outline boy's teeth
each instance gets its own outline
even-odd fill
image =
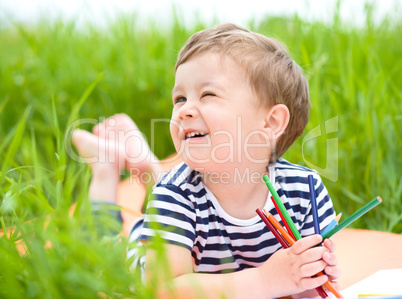
[[[186,134],[186,138],[190,138],[196,136],[202,136],[206,135],[206,133],[202,131],[203,132],[191,132]]]

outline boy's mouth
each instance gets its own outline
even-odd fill
[[[200,132],[196,131],[191,131],[193,132],[189,132],[185,134],[185,139],[194,138],[198,138],[203,137],[207,135],[208,135],[208,133],[201,131]]]

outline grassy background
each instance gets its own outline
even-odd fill
[[[18,229],[10,236],[0,238],[0,297],[17,298],[97,297],[102,292],[112,297],[124,296],[152,297],[152,289],[127,288],[139,281],[137,274],[129,272],[124,262],[126,240],[116,241],[117,237],[98,237],[87,207],[87,194],[90,172],[86,166],[71,159],[66,152],[68,124],[83,118],[96,122],[115,113],[124,112],[133,118],[152,144],[158,157],[165,157],[174,152],[167,122],[157,122],[154,128],[158,133],[157,141],[151,139],[151,119],[169,119],[171,111],[170,95],[174,80],[173,68],[178,51],[189,36],[198,30],[213,25],[199,22],[191,28],[183,26],[177,19],[162,29],[150,21],[146,29],[135,22],[135,16],[122,16],[105,30],[90,26],[77,31],[74,23],[57,22],[53,24],[44,21],[33,26],[18,24],[6,28],[0,24],[0,224],[2,228],[13,225]],[[357,221],[352,226],[402,233],[401,137],[402,133],[402,21],[385,20],[377,24],[372,21],[372,9],[368,8],[366,25],[361,28],[349,26],[335,14],[331,25],[301,20],[297,16],[290,18],[268,17],[260,23],[250,22],[250,29],[282,40],[288,47],[294,59],[304,68],[310,84],[312,108],[310,122],[304,134],[285,155],[288,160],[319,170],[337,211],[343,211],[345,218],[377,195],[383,198],[383,204]],[[70,218],[68,211],[72,202],[80,204],[79,212]],[[25,255],[18,254],[17,244],[23,240],[27,246]],[[93,125],[87,122],[80,127],[89,130]]]

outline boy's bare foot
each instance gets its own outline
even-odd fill
[[[106,140],[84,130],[75,129],[72,135],[72,140],[80,155],[80,157],[84,158],[85,162],[91,166],[93,172],[98,172],[98,169],[107,169],[115,173],[121,173],[125,162],[125,154],[124,150],[120,145],[109,140]]]
[[[150,169],[152,161],[157,163],[157,159],[153,154],[150,149],[147,142],[141,132],[131,118],[124,114],[117,114],[108,118],[104,121],[93,128],[93,133],[98,136],[105,139],[110,140],[120,145],[121,149],[124,150],[126,159],[125,164],[126,169],[132,174],[139,175]]]

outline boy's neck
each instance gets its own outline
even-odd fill
[[[259,208],[263,208],[266,202],[268,194],[268,189],[265,184],[263,178],[264,175],[269,175],[267,167],[265,166],[257,170],[242,170],[236,169],[229,177],[225,171],[226,176],[222,175],[219,178],[211,176],[207,174],[203,174],[203,182],[215,196],[223,209],[231,216],[240,219],[250,219],[256,215],[255,209]]]

